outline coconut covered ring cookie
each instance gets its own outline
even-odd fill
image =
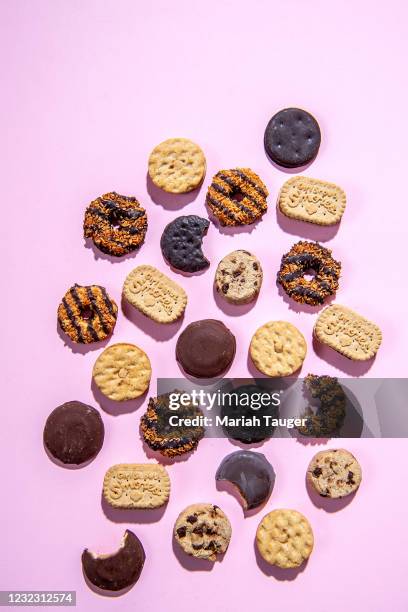
[[[197,558],[204,559],[211,561],[216,561],[217,555],[225,553],[228,547],[232,532],[230,523],[227,517],[224,513],[218,506],[206,503],[198,503],[189,506],[178,516],[174,528],[174,536],[177,542],[186,553]]]
[[[356,458],[348,451],[344,449],[331,449],[318,452],[312,459],[307,470],[307,477],[308,481],[319,494],[324,497],[335,498],[341,498],[351,494],[359,488],[362,478],[362,473],[361,468]]]
[[[280,269],[277,276],[277,281],[290,298],[297,302],[314,306],[322,304],[326,298],[334,294],[338,288],[341,269],[341,263],[333,259],[331,250],[313,242],[299,241],[282,257]],[[314,276],[309,279],[304,276],[310,271],[314,272]]]
[[[206,203],[214,215],[223,226],[238,226],[251,224],[260,219],[267,210],[267,204],[266,199],[269,194],[267,188],[258,175],[248,168],[237,168],[229,170],[221,170],[215,175],[207,192]]]
[[[86,209],[84,221],[84,238],[90,238],[98,249],[104,253],[112,256],[119,257],[129,253],[137,249],[143,244],[148,225],[146,211],[139,203],[135,197],[129,197],[110,192],[94,200]]]
[[[153,183],[158,187],[170,193],[184,193],[189,192],[197,188],[202,182],[205,176],[206,162],[204,154],[200,147],[190,140],[183,138],[172,138],[161,143],[154,148],[149,157],[148,168],[149,175]]]
[[[80,286],[76,284],[65,293],[58,308],[58,322],[61,328],[69,337],[73,342],[86,344],[101,341],[107,338],[112,333],[116,323],[118,308],[115,302],[107,293],[104,287],[95,285],[87,286]]]

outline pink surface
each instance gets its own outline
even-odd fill
[[[47,415],[56,406],[73,398],[98,406],[91,389],[91,368],[101,349],[71,351],[56,330],[56,307],[70,284],[103,284],[119,304],[123,279],[136,264],[152,263],[181,283],[190,295],[184,323],[207,317],[222,318],[236,335],[238,350],[230,375],[248,376],[247,349],[254,329],[270,319],[285,319],[296,324],[308,340],[309,350],[302,372],[392,377],[406,375],[406,283],[401,281],[401,266],[406,264],[406,148],[408,140],[406,72],[406,5],[402,0],[386,2],[261,1],[155,2],[65,0],[1,2],[1,48],[5,74],[1,103],[3,157],[1,247],[3,251],[3,341],[5,382],[1,450],[3,476],[1,589],[76,589],[79,610],[223,610],[312,609],[316,612],[352,610],[383,611],[390,606],[397,612],[408,609],[405,581],[408,534],[406,529],[405,440],[352,440],[343,444],[358,456],[363,467],[364,483],[354,500],[342,510],[332,514],[312,504],[304,485],[305,469],[316,448],[287,439],[262,445],[277,474],[276,486],[266,509],[293,507],[308,515],[315,533],[315,550],[305,570],[296,575],[275,572],[269,577],[257,562],[252,541],[263,511],[245,520],[236,499],[215,489],[214,475],[221,458],[236,448],[226,440],[204,440],[193,456],[169,467],[173,494],[164,514],[105,515],[101,506],[101,484],[105,470],[113,463],[146,460],[138,434],[138,422],[145,405],[121,415],[101,411],[106,427],[105,445],[94,463],[78,471],[59,468],[48,459],[42,447],[42,429]],[[293,310],[277,291],[275,277],[281,256],[301,236],[325,240],[344,267],[337,299],[379,323],[384,332],[383,346],[369,370],[312,347],[313,313]],[[320,154],[304,174],[340,183],[347,193],[348,205],[340,228],[329,233],[277,218],[274,204],[279,188],[289,175],[271,166],[263,151],[263,129],[274,112],[289,105],[304,107],[317,117],[323,136]],[[206,214],[204,199],[207,185],[217,169],[249,165],[264,179],[270,191],[270,211],[252,231],[220,232],[212,223],[203,246],[212,266],[203,275],[186,278],[172,272],[163,261],[158,244],[164,226],[178,214]],[[83,244],[82,225],[84,208],[92,198],[111,190],[137,196],[149,212],[147,241],[138,254],[114,263]],[[209,500],[221,506],[231,519],[234,534],[226,557],[210,571],[194,571],[198,567],[172,549],[171,530],[177,514],[187,503]],[[191,196],[171,197],[146,187],[147,156],[155,144],[171,136],[191,137],[204,148],[209,168],[202,189]],[[148,557],[139,583],[121,599],[99,597],[84,584],[79,557],[84,547],[106,552],[115,548],[127,526],[141,538]],[[223,255],[238,247],[255,251],[264,266],[264,283],[259,300],[250,310],[225,307],[213,299],[212,284],[216,264]],[[133,341],[149,353],[155,377],[179,375],[173,352],[180,326],[158,327],[135,314],[130,321],[121,311],[112,341]]]

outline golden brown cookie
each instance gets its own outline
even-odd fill
[[[348,308],[337,304],[333,304],[326,308],[319,316],[316,321],[314,328],[314,335],[319,341],[328,346],[352,360],[361,361],[367,360],[375,356],[381,344],[382,338],[382,334],[380,328],[375,324]]]
[[[215,287],[217,292],[227,301],[234,304],[246,304],[256,299],[262,284],[263,274],[260,262],[254,255],[244,250],[237,250],[230,253],[223,258],[218,265],[215,276]]]
[[[164,274],[152,266],[148,265],[141,265],[134,269],[126,278],[123,288],[123,295],[128,302],[154,321],[161,323],[170,323],[175,321],[183,315],[187,302],[187,295],[184,289]]]
[[[288,509],[277,509],[264,516],[258,527],[256,535],[256,541],[258,549],[262,557],[269,563],[284,569],[299,567],[310,555],[313,549],[314,542],[313,531],[307,519],[299,511]]]
[[[204,154],[200,147],[190,140],[183,138],[172,138],[161,143],[154,148],[149,157],[148,168],[149,175],[154,184],[158,187],[170,193],[184,193],[189,192],[197,188],[202,182],[205,176],[206,162]]]
[[[257,369],[268,376],[274,377],[279,376],[289,376],[298,370],[301,366],[306,355],[307,349],[305,338],[297,328],[289,322],[281,321],[271,321],[260,327],[253,336],[250,345],[250,355],[253,362]]]
[[[230,523],[227,517],[224,513],[218,506],[206,503],[199,503],[188,506],[177,518],[174,528],[174,536],[177,542],[186,553],[192,556],[202,559],[206,559],[210,561],[216,561],[218,554],[225,553],[228,547],[232,532]]]
[[[348,451],[344,449],[329,449],[317,453],[312,459],[307,470],[307,479],[316,491],[323,497],[336,498],[342,498],[356,491],[360,485],[362,478],[362,473],[361,468],[356,458]]]
[[[156,508],[161,506],[167,502],[170,492],[170,480],[166,469],[162,466],[158,464],[119,464],[111,467],[105,474],[103,486],[103,495],[108,504],[116,508],[131,509],[139,508],[144,509]]]
[[[320,180],[302,176],[295,176],[286,181],[282,187],[279,195],[278,204],[280,210],[287,217],[320,225],[328,226],[336,224],[340,221],[346,206],[346,196],[343,190],[335,184]]]
[[[135,345],[124,343],[117,343],[109,346],[100,354],[94,365],[93,372],[93,378],[100,391],[108,398],[117,401],[123,401],[132,400],[144,394],[147,390],[149,386],[151,375],[151,366],[149,358],[144,351]]]

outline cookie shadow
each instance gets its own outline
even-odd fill
[[[105,347],[109,342],[111,338],[112,334],[102,341],[85,344],[73,342],[65,332],[61,328],[57,320],[57,332],[64,344],[66,346],[75,354],[80,354],[84,355],[90,352],[95,350],[99,350]]]
[[[147,171],[146,178],[146,185],[147,191],[152,201],[157,204],[168,210],[178,210],[191,203],[197,198],[202,187],[203,182],[195,189],[187,193],[173,194],[175,193],[169,193],[156,186],[151,179]]]
[[[340,223],[329,226],[324,226],[303,221],[287,217],[280,210],[278,204],[276,207],[276,217],[279,227],[285,232],[292,235],[302,237],[311,240],[311,241],[324,242],[328,241],[335,237],[339,229]]]
[[[283,298],[284,302],[288,305],[289,310],[299,313],[313,314],[317,314],[319,311],[328,306],[335,300],[336,294],[329,296],[325,299],[323,304],[319,304],[315,306],[309,305],[310,304],[299,303],[289,297],[280,284],[276,281],[276,287],[277,285],[279,295]]]
[[[318,151],[314,158],[309,162],[305,165],[293,168],[289,168],[281,166],[272,160],[267,151],[264,143],[264,150],[267,158],[271,165],[276,169],[286,174],[300,174],[308,169],[312,165],[318,155]]]
[[[266,576],[274,578],[279,581],[292,581],[296,579],[300,573],[302,573],[307,566],[308,560],[304,561],[300,566],[296,568],[284,569],[270,564],[265,561],[261,555],[258,549],[255,537],[254,542],[254,550],[257,564],[259,568]]]
[[[124,402],[112,400],[103,395],[97,386],[94,380],[92,378],[91,390],[95,399],[98,404],[104,411],[113,416],[118,416],[122,414],[132,413],[142,406],[146,398],[146,394],[148,390],[140,397],[133,400],[123,401]]]
[[[62,462],[52,455],[46,446],[43,439],[43,447],[46,454],[52,463],[59,467],[69,470],[78,470],[86,467],[92,463],[96,458],[100,451],[96,455],[85,462],[80,464],[67,464]]]
[[[82,572],[85,582],[90,590],[91,590],[96,594],[103,597],[114,598],[122,596],[129,592],[133,588],[134,584],[131,585],[121,590],[117,591],[106,590],[102,589],[91,583],[85,573],[82,567]]]
[[[258,224],[262,221],[262,217],[251,224],[235,226],[226,226],[222,225],[218,219],[214,214],[206,202],[205,201],[205,206],[207,213],[208,217],[213,224],[219,231],[222,234],[232,236],[243,233],[251,233],[257,228]]]
[[[298,433],[298,435],[294,436],[297,442],[305,446],[313,446],[324,445],[328,443],[331,439],[332,438],[326,437],[320,437],[322,438],[315,437],[309,436],[311,437],[305,436],[301,435],[303,434]]]
[[[154,460],[164,466],[170,466],[177,463],[181,463],[188,460],[194,453],[196,449],[194,449],[180,455],[173,457],[169,457],[162,455],[159,451],[155,451],[150,448],[145,441],[142,434],[141,430],[139,428],[139,433],[142,444],[143,450],[147,458]]]
[[[158,508],[150,509],[125,509],[115,508],[109,505],[109,504],[105,499],[102,492],[101,497],[101,505],[104,515],[111,521],[117,523],[128,523],[149,524],[157,522],[163,517],[167,507],[167,503]]]
[[[172,338],[179,330],[183,322],[184,314],[176,321],[172,323],[159,323],[151,319],[134,307],[122,296],[121,305],[123,313],[127,319],[147,335],[152,337],[159,342],[163,342]]]
[[[334,513],[340,511],[350,504],[356,495],[357,491],[355,491],[349,495],[345,497],[341,498],[333,499],[319,495],[309,481],[306,472],[305,479],[305,484],[308,495],[313,505],[319,509],[321,509],[328,513]]]
[[[252,450],[257,448],[261,448],[265,443],[266,442],[272,438],[273,436],[268,437],[260,441],[256,442],[248,442],[246,443],[236,439],[226,436],[225,436],[233,446],[235,446],[243,450]]]
[[[263,502],[258,506],[254,508],[250,509],[245,509],[243,502],[243,496],[240,492],[238,487],[231,482],[227,480],[216,480],[216,489],[221,492],[224,492],[234,497],[242,509],[244,518],[249,518],[255,515],[264,508],[270,496]]]
[[[191,556],[184,552],[173,537],[172,540],[172,546],[173,552],[177,560],[183,568],[189,571],[211,571],[213,568],[215,563],[211,561],[205,559],[201,559]],[[219,560],[217,555],[217,560],[222,561],[221,557],[225,556],[221,554]]]
[[[333,349],[321,343],[313,335],[313,341],[312,343],[314,351],[319,358],[327,362],[334,367],[349,375],[349,376],[358,377],[362,376],[368,372],[372,366],[375,360],[375,356],[368,360],[364,361],[354,361],[342,355]]]
[[[214,283],[213,285],[213,294],[214,300],[218,308],[225,314],[229,316],[239,316],[247,314],[256,304],[259,293],[257,294],[256,298],[249,303],[245,304],[233,304],[225,300],[218,292]]]
[[[220,373],[215,376],[211,378],[206,378],[196,377],[187,373],[177,359],[176,360],[177,365],[183,377],[185,378],[194,384],[202,387],[214,385],[218,381],[226,376],[232,365],[235,359],[235,355],[228,367]]]
[[[109,255],[104,253],[98,249],[90,238],[84,238],[84,247],[92,251],[95,260],[103,260],[108,261],[112,264],[120,263],[128,259],[135,257],[142,247],[144,242],[136,249],[130,252],[118,257]]]

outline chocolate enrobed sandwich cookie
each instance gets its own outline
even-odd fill
[[[234,389],[229,396],[230,401],[221,405],[220,415],[223,420],[227,416],[228,422],[222,425],[223,433],[230,439],[237,440],[246,444],[251,444],[260,442],[268,438],[272,437],[275,427],[268,422],[272,419],[265,419],[262,417],[267,416],[273,418],[278,418],[279,414],[278,408],[272,404],[268,406],[262,406],[257,410],[253,409],[254,402],[259,401],[260,394],[267,393],[267,390],[256,385],[243,385]],[[253,420],[254,416],[260,417],[260,425],[256,424]],[[245,424],[251,422],[249,425]]]
[[[227,327],[220,321],[212,319],[205,319],[191,323],[186,327],[177,340],[176,349],[176,356],[177,360],[188,374],[198,378],[211,378],[222,374],[230,365],[234,359],[236,348],[236,342],[235,337]]]
[[[43,437],[45,446],[51,455],[64,464],[80,465],[96,457],[102,447],[104,439],[104,424],[98,411],[94,408],[77,401],[70,401],[53,410],[47,419],[44,430]]]

